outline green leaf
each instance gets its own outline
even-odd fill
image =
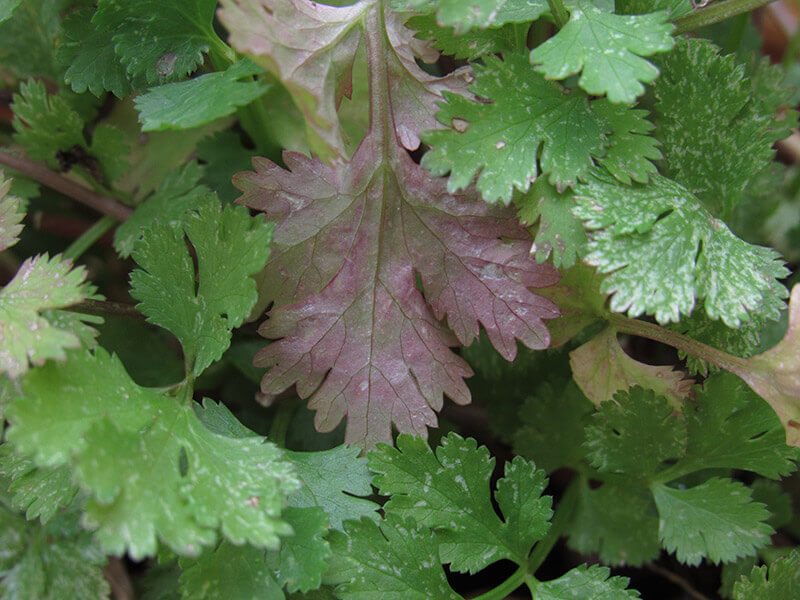
[[[30,80],[21,84],[19,93],[14,95],[13,107],[14,113],[13,126],[15,131],[14,140],[23,147],[30,158],[47,161],[52,167],[57,165],[56,157],[58,152],[68,150],[76,146],[85,148],[85,139],[83,133],[84,123],[76,111],[59,95],[49,95],[42,81]]]
[[[689,489],[678,489],[659,484],[651,487],[660,516],[659,535],[667,551],[675,552],[679,561],[696,566],[704,557],[715,563],[728,562],[751,554],[768,543],[773,530],[765,522],[770,516],[763,504],[752,502],[750,490],[741,483],[727,479],[714,478]]]
[[[89,153],[99,161],[103,179],[107,184],[115,181],[123,176],[129,168],[127,158],[130,148],[126,142],[124,133],[116,127],[100,123],[93,131],[91,144],[88,149]]]
[[[220,358],[229,345],[232,328],[240,326],[256,302],[256,285],[251,276],[262,269],[269,255],[272,227],[261,218],[251,218],[245,208],[230,205],[221,210],[218,202],[205,195],[188,213],[180,224],[170,226],[158,222],[152,226],[134,248],[133,257],[141,268],[131,274],[131,294],[141,302],[136,306],[153,322],[169,330],[181,341],[191,374],[197,376],[214,361]],[[192,244],[197,256],[197,274],[184,239],[184,234]]]
[[[550,10],[546,0],[471,0],[467,2],[460,0],[393,0],[393,7],[399,11],[406,11],[411,10],[423,13],[436,13],[436,19],[439,25],[453,27],[456,34],[461,34],[473,28],[497,27],[507,23],[521,23],[535,20]]]
[[[123,0],[101,0],[93,21],[96,27],[114,31],[115,52],[131,77],[144,79],[148,84],[156,84],[183,78],[197,68],[203,61],[203,54],[222,44],[213,29],[214,12],[217,0],[176,0],[165,3],[158,0],[142,0],[134,4]]]
[[[137,97],[135,101],[136,108],[140,111],[139,120],[142,124],[142,131],[150,131],[168,129],[186,129],[199,126],[234,113],[238,108],[249,104],[267,91],[269,85],[257,80],[253,80],[252,76],[262,72],[261,68],[250,61],[246,59],[230,66],[226,71],[208,73],[188,81],[168,84],[153,88],[146,93]]]
[[[587,427],[585,444],[591,465],[601,472],[622,474],[632,477],[646,477],[653,474],[664,461],[682,456],[686,446],[686,431],[683,422],[673,415],[674,408],[666,399],[640,387],[634,387],[627,391],[617,393],[612,401],[604,402]]]
[[[8,194],[12,183],[11,179],[4,179],[0,171],[0,252],[16,244],[19,238],[18,237],[23,228],[21,223],[25,215],[20,198]]]
[[[13,14],[16,9],[23,0],[0,0],[0,23],[1,23],[10,18]]]
[[[676,48],[657,62],[663,73],[653,86],[656,97],[655,112],[658,126],[657,134],[663,145],[667,167],[664,173],[691,191],[713,214],[725,217],[738,205],[749,182],[773,160],[772,144],[783,134],[774,135],[775,113],[781,105],[788,105],[790,90],[779,85],[772,86],[772,93],[763,93],[746,77],[744,65],[737,64],[735,55],[720,55],[718,47],[703,40],[681,39]],[[773,76],[768,67],[762,67],[759,77],[767,79]]]
[[[552,256],[553,265],[557,268],[568,268],[574,265],[576,261],[583,253],[588,239],[582,224],[571,212],[574,204],[571,194],[559,194],[556,188],[540,177],[533,182],[529,191],[515,201],[519,209],[520,220],[527,225],[539,224],[535,231],[535,238],[531,250],[537,262],[544,262]]]
[[[119,360],[98,348],[93,355],[85,351],[72,354],[66,365],[49,364],[30,373],[23,383],[23,397],[13,402],[7,413],[11,426],[7,437],[21,452],[32,455],[38,466],[71,465],[81,487],[91,495],[86,506],[86,523],[97,529],[97,538],[110,554],[128,553],[138,559],[155,553],[158,539],[180,554],[197,555],[201,545],[213,544],[219,531],[237,545],[246,542],[265,547],[277,547],[278,537],[292,531],[279,514],[288,497],[300,484],[276,447],[255,436],[235,439],[213,433],[202,424],[190,406],[137,386],[126,374]]]
[[[601,561],[608,564],[637,566],[655,559],[659,555],[661,548],[658,536],[658,515],[651,494],[647,488],[623,482],[606,482],[599,488],[591,490],[585,482],[580,484],[580,494],[574,515],[569,527],[569,546],[580,553],[587,554],[597,553]]]
[[[558,579],[544,582],[537,582],[533,587],[534,597],[538,600],[570,600],[578,598],[596,600],[629,600],[639,598],[639,594],[636,590],[626,589],[629,583],[629,579],[624,577],[610,576],[610,571],[607,567],[582,565],[570,571]]]
[[[754,313],[777,319],[787,293],[786,288],[778,281],[788,273],[774,250],[748,244],[735,236],[724,223],[712,217],[686,188],[664,177],[653,175],[648,185],[624,186],[612,180],[598,176],[576,187],[577,206],[573,212],[593,232],[585,262],[598,267],[600,273],[612,273],[602,282],[601,291],[611,294],[610,308],[618,312],[627,311],[631,317],[652,313],[660,323],[680,320],[681,315],[690,315],[697,299],[703,299],[706,313],[713,319],[720,319],[732,327],[737,327]]]
[[[105,563],[105,557],[88,532],[82,530],[79,523],[79,513],[71,511],[60,514],[45,526],[25,521],[23,517],[0,505],[0,598],[7,600],[104,600],[109,597],[109,586],[100,567]]]
[[[231,130],[224,130],[200,141],[196,149],[198,159],[207,165],[201,181],[211,189],[215,191],[223,203],[231,203],[242,194],[232,185],[232,178],[235,173],[251,168],[252,160],[257,151],[243,145],[242,136],[239,132]]]
[[[622,104],[615,104],[604,98],[591,103],[592,112],[604,121],[606,130],[612,132],[606,144],[606,154],[597,162],[604,167],[617,179],[623,183],[628,184],[632,181],[646,183],[651,175],[657,173],[657,167],[650,161],[662,159],[662,154],[658,148],[659,140],[649,135],[654,130],[654,125],[646,119],[647,111],[639,109],[632,109]]]
[[[60,509],[69,505],[77,495],[79,489],[73,484],[71,471],[65,467],[36,467],[33,461],[14,451],[7,442],[0,446],[0,475],[8,477],[11,481],[9,489],[13,506],[19,510],[25,511],[27,520],[39,519],[44,524],[51,520]]]
[[[180,577],[181,597],[186,599],[227,600],[284,600],[284,595],[280,585],[276,581],[272,570],[265,559],[265,552],[251,546],[237,546],[224,542],[214,550],[205,551],[196,561],[182,560],[181,564],[184,569]]]
[[[305,592],[318,588],[322,582],[322,576],[326,572],[331,552],[328,542],[324,538],[328,531],[328,516],[320,507],[300,508],[289,507],[285,511],[285,517],[291,526],[294,533],[281,539],[281,547],[272,561],[278,582],[290,592]]]
[[[587,96],[578,90],[567,94],[556,84],[533,72],[526,57],[518,54],[508,54],[503,61],[496,57],[486,57],[483,65],[475,65],[475,81],[469,89],[479,97],[490,99],[493,103],[479,103],[455,94],[445,92],[446,103],[442,103],[436,118],[454,129],[429,132],[422,137],[431,148],[423,157],[422,164],[435,175],[450,173],[447,189],[451,192],[467,187],[478,173],[477,188],[488,203],[501,200],[508,205],[514,188],[525,192],[540,172],[549,173],[549,182],[563,186],[572,184],[591,167],[592,157],[603,153],[603,123],[590,111]]]
[[[642,57],[669,50],[673,45],[672,28],[666,12],[657,12],[645,15],[616,15],[603,8],[595,6],[587,0],[574,0],[567,3],[570,11],[570,20],[555,36],[531,51],[530,59],[548,79],[561,79],[580,72],[579,85],[591,95],[607,95],[610,101],[616,103],[630,103],[645,91],[642,82],[649,83],[656,79],[659,73],[658,69]]]
[[[303,485],[289,500],[289,506],[301,508],[319,506],[326,512],[332,528],[341,529],[343,520],[357,520],[363,517],[376,519],[379,505],[363,497],[372,495],[372,475],[367,467],[367,459],[359,456],[360,448],[341,445],[330,450],[315,452],[298,452],[286,451],[285,456],[294,466]]]
[[[82,344],[76,333],[53,326],[41,313],[46,310],[67,307],[94,295],[94,288],[84,282],[86,273],[82,266],[71,270],[71,263],[58,256],[52,258],[44,255],[26,259],[13,279],[0,292],[0,373],[7,373],[14,379],[28,371],[29,364],[40,365],[49,359],[64,360],[66,348],[77,348]]]
[[[23,0],[18,2],[18,7],[8,19],[0,23],[0,63],[3,67],[3,71],[20,79],[33,76],[45,77],[52,81],[60,81],[63,72],[54,59],[56,43],[61,30],[61,14],[70,4],[71,0]],[[17,0],[2,0],[2,2],[14,2]]]
[[[337,597],[343,600],[360,600],[368,598],[380,598],[386,600],[460,600],[460,596],[452,591],[441,566],[436,543],[432,532],[409,519],[403,520],[395,514],[387,514],[386,518],[379,524],[367,519],[345,522],[345,532],[331,531],[330,542],[335,557],[341,561],[333,571],[332,576],[339,584],[336,590]]]
[[[570,363],[575,381],[588,398],[596,405],[613,400],[617,392],[627,390],[637,385],[648,390],[652,390],[658,395],[667,397],[673,406],[678,406],[691,392],[693,381],[685,378],[682,371],[674,370],[672,366],[654,366],[635,360],[626,353],[620,345],[616,329],[610,326],[570,353]]]
[[[535,389],[519,411],[520,426],[513,438],[513,445],[516,452],[533,460],[548,472],[552,472],[562,467],[578,467],[586,453],[582,443],[584,436],[584,424],[592,410],[592,406],[574,382],[570,381],[565,385],[541,384]]]
[[[688,433],[687,454],[686,460],[694,462],[698,468],[726,468],[750,470],[775,480],[794,472],[799,454],[796,449],[786,445],[785,433],[780,421],[770,406],[744,385],[739,378],[727,373],[721,373],[706,380],[704,387],[698,393],[694,405],[686,404],[684,408]]]
[[[111,30],[99,26],[92,21],[94,9],[85,9],[75,12],[66,17],[63,22],[63,38],[58,47],[56,56],[59,62],[67,67],[64,76],[65,82],[69,84],[74,92],[81,93],[88,91],[99,97],[107,90],[119,98],[124,98],[132,91],[124,68],[115,52]]]
[[[488,54],[504,53],[515,49],[517,40],[516,36],[517,24],[508,24],[497,28],[475,29],[459,34],[453,27],[442,27],[437,24],[435,16],[431,14],[413,16],[407,21],[406,25],[417,32],[415,38],[429,40],[432,45],[446,55],[451,55],[456,58],[473,60]]]
[[[747,579],[741,580],[735,584],[733,592],[733,600],[792,600],[800,595],[800,552],[794,550],[790,555],[779,559],[770,564],[769,567],[763,566],[754,568]]]
[[[485,447],[478,447],[475,441],[452,433],[442,439],[435,455],[423,438],[402,435],[397,438],[397,449],[384,444],[368,455],[370,469],[377,473],[375,484],[382,494],[392,496],[383,508],[388,512],[411,518],[437,531],[442,561],[450,564],[452,570],[475,572],[494,562],[506,558],[523,565],[531,548],[548,531],[552,499],[541,495],[547,483],[545,473],[520,457],[506,464],[503,478],[498,481],[495,498],[503,515],[501,520],[492,506],[490,483],[494,462]]]

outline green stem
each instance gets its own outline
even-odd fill
[[[70,244],[63,254],[64,258],[75,261],[89,249],[96,241],[115,226],[118,221],[113,217],[106,215],[101,218]]]
[[[562,0],[548,0],[551,13],[558,28],[561,29],[568,22],[569,14]]]
[[[798,52],[800,49],[800,26],[798,26],[796,30],[792,35],[785,49],[785,50],[782,62],[784,68],[788,68],[792,66],[797,58]]]
[[[538,542],[530,556],[528,563],[528,568],[526,572],[535,573],[547,557],[557,542],[564,533],[571,521],[577,505],[579,494],[579,487],[582,481],[582,476],[576,476],[570,483],[560,501],[553,517],[550,528],[545,538]]]
[[[80,313],[101,316],[110,316],[130,318],[142,320],[146,317],[136,309],[132,304],[128,304],[110,301],[105,301],[88,299],[65,308],[67,310]]]
[[[635,319],[631,319],[615,314],[610,314],[605,317],[618,331],[664,343],[688,354],[692,355],[718,367],[736,374],[743,372],[747,368],[746,360],[732,355],[692,339],[686,336],[664,328],[652,323]]]
[[[748,12],[770,3],[775,0],[722,0],[678,18],[674,22],[676,27],[673,34],[678,35],[706,26],[722,21],[742,13]]]
[[[726,54],[736,53],[742,44],[750,18],[749,13],[743,13],[732,19],[731,29],[726,39],[723,50]]]
[[[473,598],[473,600],[502,600],[506,598],[515,590],[525,583],[527,574],[526,567],[521,567],[502,583],[496,587],[489,591]]]
[[[278,406],[274,417],[271,424],[268,439],[280,447],[285,448],[286,435],[290,424],[298,405],[298,400],[290,399],[281,401]]]

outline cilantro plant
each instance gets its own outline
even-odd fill
[[[797,149],[798,34],[785,44],[782,66],[761,55],[762,34],[749,13],[766,1],[719,0],[701,8],[688,0],[96,0],[0,0],[0,600],[219,599],[602,600],[704,598],[787,600],[800,595],[800,488],[793,473],[800,458],[800,291],[800,154]]]

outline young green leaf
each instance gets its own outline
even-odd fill
[[[214,12],[217,4],[216,0],[175,0],[165,3],[158,0],[143,0],[133,3],[122,0],[101,0],[92,22],[97,28],[112,31],[116,54],[132,78],[142,78],[150,85],[183,78],[197,68],[203,61],[203,55],[213,48],[218,49],[222,44],[213,28]]]
[[[133,256],[141,268],[131,275],[131,294],[141,302],[136,306],[153,322],[171,331],[181,341],[189,370],[196,377],[215,360],[220,358],[229,345],[232,328],[240,326],[256,302],[256,285],[251,276],[262,269],[269,255],[272,227],[261,218],[251,218],[245,208],[230,206],[220,209],[219,202],[204,194],[178,225],[154,224],[134,247]],[[183,236],[188,238],[197,254],[197,274]]]
[[[571,268],[578,258],[583,255],[588,238],[581,223],[571,212],[575,204],[570,193],[560,194],[556,188],[548,183],[544,177],[539,177],[533,183],[527,193],[515,200],[521,222],[526,225],[536,225],[534,242],[531,247],[531,252],[539,263],[546,261],[552,256],[553,266],[557,268]]]
[[[469,88],[473,93],[492,102],[474,102],[459,95],[445,93],[446,103],[441,103],[437,118],[452,129],[427,133],[423,139],[432,149],[423,156],[422,164],[435,175],[449,174],[448,191],[453,192],[467,187],[478,173],[476,186],[487,203],[501,200],[508,205],[514,188],[525,192],[540,172],[549,174],[549,181],[560,186],[572,185],[592,165],[592,157],[601,155],[604,141],[603,122],[591,112],[586,95],[577,90],[567,95],[557,84],[548,81],[531,70],[526,56],[508,53],[503,60],[491,56],[484,58],[484,65],[475,65],[475,81]]]
[[[7,373],[14,379],[28,371],[30,364],[41,365],[48,359],[65,360],[65,349],[80,347],[81,341],[75,333],[52,325],[42,313],[48,310],[70,306],[94,295],[94,287],[84,282],[86,274],[84,267],[71,269],[71,261],[62,260],[60,256],[50,257],[44,255],[26,259],[14,277],[0,292],[0,373]]]
[[[750,490],[739,482],[727,479],[714,478],[689,489],[679,489],[660,484],[654,485],[652,489],[660,517],[659,534],[666,549],[675,553],[679,561],[696,566],[705,556],[715,563],[731,561],[751,554],[768,543],[773,530],[765,522],[770,516],[763,504],[752,502]]]
[[[135,105],[140,112],[139,119],[142,124],[142,131],[150,131],[166,129],[186,129],[199,126],[234,113],[239,107],[248,105],[266,92],[269,86],[262,81],[253,80],[252,76],[262,72],[261,68],[250,61],[246,59],[228,67],[225,71],[208,73],[187,81],[167,84],[153,88],[136,98]]]
[[[58,46],[57,55],[59,62],[67,67],[63,78],[76,93],[90,92],[99,98],[105,91],[109,91],[119,98],[124,98],[132,91],[125,69],[116,54],[113,39],[113,30],[99,26],[93,21],[94,9],[82,9],[71,14],[62,22],[64,38]]]
[[[538,600],[563,600],[575,598],[582,598],[596,600],[634,600],[640,597],[636,590],[628,589],[629,579],[624,577],[610,576],[610,570],[606,567],[595,565],[587,566],[581,565],[557,579],[544,582],[537,582],[532,586],[534,597]]]
[[[733,600],[792,600],[800,595],[800,552],[794,550],[790,555],[775,560],[768,566],[755,567],[746,579],[742,579],[735,584],[733,591]]]
[[[704,299],[704,308],[709,317],[723,320],[729,327],[737,327],[754,313],[777,319],[787,293],[785,288],[778,280],[788,273],[774,250],[745,243],[734,235],[724,223],[712,217],[686,188],[664,177],[653,175],[648,185],[625,186],[599,175],[576,187],[577,206],[573,211],[593,233],[585,261],[599,268],[600,273],[612,273],[602,282],[601,291],[612,294],[610,308],[618,312],[626,311],[633,317],[643,314],[653,314],[660,323],[678,321],[681,315],[690,315],[697,299]]]
[[[451,589],[441,565],[436,542],[430,530],[414,523],[411,519],[403,520],[395,514],[388,514],[380,525],[371,520],[349,521],[345,523],[345,532],[332,531],[330,537],[331,547],[339,562],[331,573],[331,578],[340,583],[336,589],[336,596],[343,600],[356,600],[378,597],[387,600],[460,600],[460,596]]]
[[[19,235],[23,228],[22,221],[25,215],[22,209],[22,203],[20,199],[9,194],[12,183],[10,179],[4,179],[0,171],[0,252],[12,246],[17,243]]]
[[[609,326],[593,338],[570,353],[570,363],[575,381],[587,397],[596,405],[612,400],[617,392],[627,390],[637,385],[646,389],[653,390],[657,395],[667,397],[673,406],[678,406],[691,392],[693,380],[684,378],[684,373],[669,366],[652,366],[633,359],[621,348],[615,328]]]
[[[657,12],[645,15],[617,15],[586,0],[572,0],[566,3],[570,11],[570,20],[555,36],[531,51],[530,59],[548,79],[561,79],[580,72],[579,85],[591,95],[607,95],[610,101],[616,103],[630,103],[645,91],[642,83],[651,83],[659,74],[658,69],[642,57],[671,49],[674,41],[671,35],[673,27],[668,21],[667,12]]]
[[[673,406],[663,397],[658,397],[651,391],[636,386],[628,391],[616,393],[614,400],[604,402],[585,430],[585,445],[590,463],[601,472],[622,474],[632,477],[646,477],[654,474],[660,465],[668,460],[680,457],[684,454],[686,445],[686,430],[682,421],[673,415]]]
[[[369,468],[377,473],[375,484],[383,495],[392,495],[384,507],[387,512],[410,518],[436,531],[440,546],[441,560],[457,571],[475,572],[505,557],[523,565],[531,548],[548,531],[552,498],[541,495],[547,483],[545,472],[536,469],[533,463],[517,458],[506,464],[504,477],[498,481],[495,498],[503,515],[501,520],[492,505],[490,479],[495,464],[485,447],[478,447],[474,440],[462,438],[453,433],[444,438],[434,454],[424,439],[405,435],[398,437],[396,449],[384,444],[369,455]]]
[[[436,19],[439,25],[453,28],[456,34],[462,34],[474,28],[498,27],[507,23],[519,23],[533,21],[549,11],[549,6],[546,0],[471,0],[467,3],[460,0],[393,0],[392,5],[397,11],[415,11],[423,13],[436,13]]]
[[[79,523],[79,513],[73,510],[60,514],[46,525],[28,522],[20,515],[0,504],[0,598],[7,600],[106,600],[109,596],[110,588],[100,567],[105,564],[105,556],[90,534],[82,529]]]

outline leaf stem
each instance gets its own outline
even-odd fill
[[[720,368],[738,375],[746,370],[746,363],[745,359],[737,357],[650,322],[627,318],[616,314],[610,314],[605,317],[618,331],[664,343],[703,360]]]
[[[96,242],[101,237],[115,226],[118,222],[115,218],[106,215],[101,218],[70,244],[63,254],[64,258],[70,259],[74,262]]]
[[[528,561],[528,571],[534,573],[539,568],[563,534],[571,521],[579,498],[579,487],[583,476],[576,476],[570,482],[557,507],[548,532],[544,539],[537,543]]]
[[[560,30],[568,22],[569,14],[562,0],[548,0],[550,10],[556,25]]]
[[[527,572],[526,567],[520,567],[517,571],[496,587],[489,591],[473,598],[473,600],[502,600],[506,598],[515,590],[525,583]]]
[[[88,299],[65,308],[65,310],[86,314],[101,316],[111,316],[129,318],[140,320],[144,320],[145,316],[137,310],[132,304],[128,304],[110,301],[104,301]]]
[[[298,401],[295,399],[288,399],[280,402],[273,418],[268,436],[269,440],[282,448],[285,448],[286,435],[293,416],[298,406]]]
[[[19,157],[0,150],[0,165],[5,165],[36,181],[69,197],[101,213],[109,216],[119,221],[126,221],[133,212],[131,208],[115,200],[102,195],[55,172],[43,165],[25,158]]]
[[[722,0],[685,15],[674,20],[675,28],[673,35],[678,35],[725,20],[742,13],[750,11],[770,3],[775,0]]]

